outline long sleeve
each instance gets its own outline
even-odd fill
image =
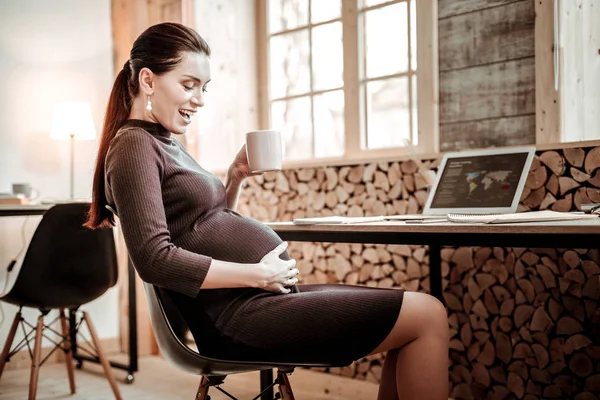
[[[142,129],[134,128],[121,132],[112,142],[106,161],[106,170],[107,196],[113,201],[118,213],[127,247],[133,262],[142,280],[193,297],[197,296],[211,263],[211,257],[194,253],[178,247],[173,244],[166,220],[161,184],[165,167],[159,146],[151,135]]]

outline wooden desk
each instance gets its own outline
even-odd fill
[[[135,277],[135,270],[129,261],[128,272],[128,284],[129,332],[129,365],[110,361],[110,365],[116,368],[129,372],[124,382],[129,383],[133,382],[133,373],[138,371],[137,323]],[[11,217],[34,216],[42,215],[54,205],[52,204],[44,204],[40,205],[0,205],[0,217]],[[89,361],[99,363],[99,360],[95,357],[77,353],[77,348],[76,337],[72,334],[71,341],[74,352],[73,357],[77,360],[78,366],[84,361]],[[75,326],[74,314],[70,319],[71,326]]]
[[[0,217],[21,216],[29,216],[42,215],[53,206],[49,204],[41,205],[12,205],[0,204]]]
[[[410,224],[403,222],[390,221],[371,223],[336,225],[295,225],[291,222],[267,224],[284,240],[291,241],[390,244],[429,245],[429,261],[431,294],[443,302],[441,264],[441,246],[484,246],[550,248],[566,247],[581,248],[600,248],[600,220],[591,220],[550,222],[511,224],[460,224],[448,222],[440,223]]]
[[[430,289],[432,295],[444,303],[442,283],[441,258],[441,247],[446,246],[489,246],[512,247],[536,247],[540,248],[557,247],[596,248],[600,247],[600,220],[584,220],[578,221],[511,224],[496,225],[486,224],[460,224],[448,222],[440,223],[408,224],[404,222],[390,221],[372,223],[337,225],[295,225],[291,222],[271,223],[267,224],[284,240],[291,241],[357,243],[421,245],[429,246]],[[261,371],[261,382],[266,383],[272,379],[272,371]]]

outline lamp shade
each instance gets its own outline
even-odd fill
[[[75,101],[59,102],[54,106],[52,126],[50,133],[51,138],[60,140],[65,139],[69,139],[72,134],[75,140],[92,140],[96,138],[96,133],[90,105],[85,102]]]

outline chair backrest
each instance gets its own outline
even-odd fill
[[[180,368],[192,373],[205,376],[208,362],[197,352],[189,348],[181,339],[175,331],[169,321],[169,317],[165,308],[163,296],[159,288],[149,283],[144,282],[144,286],[147,298],[149,312],[151,323],[157,343],[162,354],[165,358]]]
[[[84,227],[90,203],[68,203],[54,206],[45,213],[34,234],[28,248],[21,268],[13,288],[2,300],[20,305],[44,309],[77,307],[97,298],[116,283],[118,271],[113,231],[109,229],[90,230]]]
[[[144,282],[144,286],[147,297],[149,313],[154,334],[161,353],[167,360],[185,371],[199,375],[212,376],[223,376],[236,373],[276,368],[282,365],[291,365],[286,363],[276,363],[265,361],[252,361],[220,359],[205,356],[185,345],[177,335],[170,322],[172,318],[178,323],[181,317],[173,314],[177,309],[170,307],[165,308],[165,304],[169,304],[168,294],[154,285]],[[308,364],[304,366],[330,366],[327,364],[319,365]],[[293,365],[304,365],[301,363]]]

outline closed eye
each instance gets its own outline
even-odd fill
[[[194,87],[192,86],[183,85],[183,86],[186,91],[190,91],[193,90]]]

